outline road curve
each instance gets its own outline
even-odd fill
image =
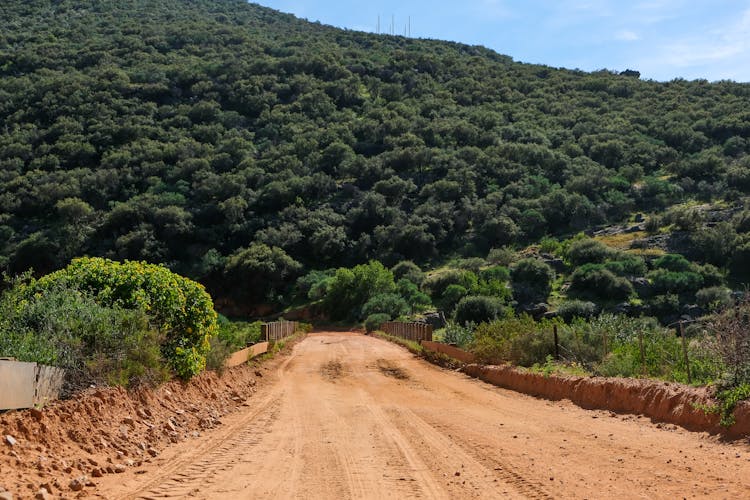
[[[101,492],[106,498],[329,498],[333,499],[426,498],[750,498],[750,447],[747,442],[723,443],[708,435],[691,433],[672,426],[658,426],[643,418],[583,410],[569,403],[545,401],[510,392],[428,364],[395,345],[379,339],[349,332],[325,332],[308,335],[270,376],[275,379],[255,395],[246,411],[227,418],[223,427],[191,442],[177,445],[142,474],[106,484]]]

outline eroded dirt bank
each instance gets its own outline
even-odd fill
[[[462,373],[440,369],[383,340],[345,332],[309,334],[288,357],[278,359],[258,380],[251,370],[233,372],[223,379],[208,379],[187,390],[203,403],[177,396],[178,388],[169,386],[146,401],[115,392],[96,407],[93,393],[78,402],[64,403],[67,414],[54,417],[60,430],[110,437],[100,451],[88,436],[84,445],[93,449],[92,458],[101,464],[134,460],[123,471],[95,479],[97,487],[84,487],[81,493],[62,488],[65,496],[99,496],[109,498],[438,498],[750,498],[750,446],[744,441],[725,443],[706,433],[694,433],[670,424],[654,424],[648,418],[580,408],[569,401],[541,400],[481,382]],[[33,439],[21,442],[23,468],[14,464],[6,444],[2,451],[2,478],[10,477],[26,496],[34,496],[26,482],[49,480],[55,475],[68,481],[87,467],[87,451],[64,435],[36,450]],[[23,474],[35,474],[35,455],[45,454],[45,460],[61,462],[67,452],[80,458],[70,473],[50,472],[43,478],[20,479]],[[192,416],[191,404],[203,412],[226,410],[219,425],[192,436],[201,419]],[[154,458],[138,444],[150,435],[159,436]],[[177,428],[177,443],[171,443],[171,431],[167,419]],[[107,421],[108,404],[118,408]],[[235,385],[247,385],[247,392],[239,392]],[[153,414],[142,419],[137,410]],[[107,422],[86,426],[88,420]],[[232,400],[234,390],[241,400]]]
[[[228,370],[221,376],[213,372],[206,372],[187,383],[173,381],[155,390],[143,389],[129,392],[120,388],[90,389],[70,400],[54,402],[42,409],[11,412],[0,415],[0,492],[4,489],[19,498],[33,498],[42,487],[55,496],[86,496],[96,493],[98,484],[108,475],[139,474],[169,447],[177,443],[196,441],[206,432],[221,425],[224,417],[248,406],[248,400],[263,383],[263,374],[268,373],[278,361],[274,360],[257,367],[244,366]]]
[[[719,425],[719,416],[714,413],[707,413],[701,408],[707,408],[715,403],[708,390],[659,381],[617,378],[545,376],[541,374],[526,372],[510,366],[487,366],[474,364],[462,368],[465,373],[497,386],[531,395],[553,400],[567,399],[586,409],[601,409],[615,412],[645,415],[659,422],[675,424],[694,431],[704,431],[738,438],[750,435],[750,404],[742,401],[735,410],[736,423],[728,429]]]

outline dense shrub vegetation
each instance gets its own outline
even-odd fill
[[[15,274],[33,267],[40,275],[59,268],[79,254],[157,262],[205,284],[223,303],[284,305],[294,294],[293,281],[314,270],[354,266],[374,259],[391,266],[410,259],[424,268],[453,256],[484,257],[508,267],[513,248],[536,242],[545,235],[562,236],[605,223],[625,221],[633,211],[658,212],[678,203],[722,201],[740,207],[750,187],[750,86],[731,82],[641,81],[635,72],[579,72],[519,63],[482,47],[339,30],[304,21],[239,0],[162,1],[36,0],[4,2],[0,21],[0,265]],[[699,259],[746,277],[750,240],[747,217],[727,221],[689,240]],[[571,246],[566,259],[574,265],[614,260],[600,245],[589,243]],[[698,213],[675,213],[659,223],[690,232],[700,228]],[[702,285],[694,277],[660,274],[655,278],[666,287],[676,283],[684,294]],[[395,273],[418,285],[420,279],[405,267]],[[535,301],[546,298],[543,287],[526,290]],[[607,294],[621,297],[629,291],[619,283]],[[447,299],[452,308],[463,295],[454,289]],[[470,295],[482,294],[460,282]],[[462,269],[477,272],[470,260]]]

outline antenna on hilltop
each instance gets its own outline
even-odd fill
[[[376,33],[379,34],[380,34],[381,27],[380,20],[380,15],[378,14],[377,20],[377,24]]]
[[[395,34],[395,16],[393,13],[392,15],[390,34],[393,35]]]

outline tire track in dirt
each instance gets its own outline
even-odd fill
[[[190,452],[160,469],[156,476],[147,482],[137,491],[121,498],[160,498],[192,495],[219,472],[226,469],[234,462],[238,461],[239,457],[233,456],[231,451],[238,449],[252,449],[261,441],[273,421],[277,419],[284,393],[271,392],[260,401],[255,402],[254,408],[242,416],[239,421],[212,433],[210,440],[206,440]],[[294,358],[293,354],[278,367],[277,374],[282,375]]]

